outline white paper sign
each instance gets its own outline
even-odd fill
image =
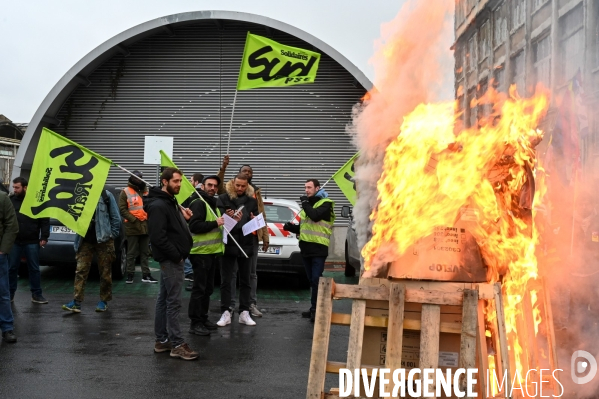
[[[264,218],[262,214],[260,214],[247,223],[242,227],[242,229],[244,236],[245,236],[261,228],[266,226],[266,224]]]
[[[145,136],[144,155],[144,164],[159,165],[161,164],[161,156],[159,152],[162,149],[172,160],[173,154],[173,137],[157,136]]]
[[[226,231],[230,231],[234,228],[237,223],[237,221],[230,217],[226,214],[223,214],[224,222],[224,226],[226,230],[223,235],[223,241],[226,245],[228,241],[228,235]]]
[[[438,366],[443,367],[458,367],[458,358],[459,354],[456,352],[444,352],[440,351],[439,354]]]

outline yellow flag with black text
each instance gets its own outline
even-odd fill
[[[21,207],[21,213],[32,218],[55,218],[81,236],[85,236],[99,200],[107,178],[112,161],[44,127],[38,144],[30,176],[27,193]]]
[[[311,83],[315,81],[321,55],[316,52],[281,44],[273,40],[260,36],[252,34],[248,32],[246,40],[242,62],[238,79],[237,90],[247,90],[262,87],[281,87]]]
[[[190,182],[185,176],[182,176],[181,188],[179,194],[175,195],[175,197],[180,204],[190,197],[196,190]],[[164,151],[160,149],[161,159],[161,167],[169,167],[178,168]]]
[[[355,205],[356,197],[356,187],[354,179],[354,164],[357,157],[359,153],[357,153],[342,167],[333,175],[333,179],[349,201],[353,205]]]

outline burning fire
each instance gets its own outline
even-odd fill
[[[488,282],[502,281],[507,331],[511,338],[510,346],[514,349],[516,367],[521,370],[522,338],[518,339],[517,321],[521,314],[519,305],[525,297],[529,280],[537,278],[538,272],[535,251],[539,233],[533,223],[533,196],[537,202],[545,190],[535,190],[533,177],[537,169],[534,147],[542,140],[542,132],[537,128],[548,108],[548,93],[539,89],[533,98],[520,98],[512,85],[508,97],[491,89],[482,99],[472,105],[485,109],[487,115],[479,120],[478,126],[460,130],[454,102],[420,104],[404,118],[396,137],[386,148],[382,175],[378,182],[378,206],[371,212],[372,236],[363,248],[365,277],[376,275],[378,270],[404,253],[419,240],[433,234],[436,228],[454,225],[466,209],[478,219],[468,228],[480,248],[487,270]],[[537,332],[541,317],[537,309],[535,328]],[[537,302],[535,293],[532,301]]]

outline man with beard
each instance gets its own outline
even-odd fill
[[[239,270],[240,286],[239,323],[252,326],[256,324],[252,319],[249,313],[250,305],[250,263],[253,252],[253,239],[251,234],[246,236],[243,235],[242,227],[256,215],[258,210],[256,201],[253,197],[253,188],[249,185],[247,176],[239,173],[235,178],[227,183],[225,187],[226,193],[219,195],[217,205],[221,211],[238,222],[230,232],[233,237],[249,258],[245,256],[232,239],[229,237],[225,247],[221,270],[221,308],[222,316],[216,325],[223,327],[231,323],[233,309],[231,305],[231,283],[236,262]]]
[[[22,177],[18,177],[13,180],[13,189],[14,195],[10,197],[11,201],[16,213],[19,226],[19,233],[9,255],[9,262],[10,266],[9,273],[10,295],[11,300],[13,302],[18,283],[18,272],[22,257],[26,257],[29,276],[29,282],[33,303],[44,304],[49,303],[42,294],[39,258],[40,247],[45,246],[48,240],[50,232],[49,218],[45,218],[33,219],[21,213],[20,210],[27,191],[28,181]]]
[[[185,341],[182,335],[178,318],[181,306],[181,293],[184,281],[184,261],[188,256],[192,247],[192,239],[186,221],[191,218],[192,213],[189,209],[181,207],[174,196],[180,192],[183,173],[175,168],[166,168],[161,175],[162,188],[154,187],[150,189],[144,208],[148,215],[148,224],[150,240],[154,259],[159,262],[161,270],[160,289],[156,304],[155,325],[156,340],[154,350],[158,353],[171,351],[169,356],[186,360],[193,360],[198,358],[199,354],[193,351]]]
[[[305,196],[300,197],[301,204],[303,209],[300,214],[300,226],[287,221],[283,229],[299,235],[299,245],[308,279],[311,284],[311,306],[310,310],[302,313],[302,317],[309,318],[314,323],[317,300],[319,279],[324,271],[325,261],[328,255],[328,249],[335,219],[334,210],[334,202],[328,198],[328,194],[321,188],[318,179],[308,179],[305,184]]]
[[[123,189],[119,198],[119,207],[120,213],[124,221],[125,233],[127,237],[127,275],[126,284],[133,284],[135,268],[135,260],[139,255],[142,272],[142,282],[149,283],[157,283],[158,281],[152,277],[149,267],[149,239],[147,223],[147,214],[143,209],[143,196],[147,185],[141,179],[143,176],[141,172],[135,170],[129,179],[127,188]]]
[[[210,331],[218,329],[216,325],[208,320],[208,316],[210,297],[213,292],[215,271],[218,264],[218,258],[224,253],[223,230],[224,219],[221,215],[215,196],[220,182],[219,176],[209,176],[203,179],[204,190],[197,190],[201,198],[197,197],[191,202],[190,207],[193,215],[189,221],[189,228],[192,234],[193,244],[189,258],[193,266],[194,280],[189,305],[188,313],[191,320],[190,333],[203,336],[210,335]]]

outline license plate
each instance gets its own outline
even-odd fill
[[[51,226],[51,233],[68,234],[76,234],[74,231],[65,226]]]
[[[279,246],[269,246],[266,252],[268,254],[274,254],[279,255],[281,252],[281,247]],[[262,247],[259,247],[259,253],[264,253]]]

